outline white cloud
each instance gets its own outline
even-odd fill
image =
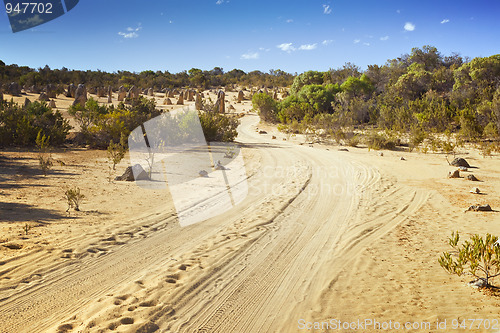
[[[328,14],[327,15],[331,13],[332,11],[331,7],[329,6],[331,5],[328,5],[324,4],[323,6],[324,14]]]
[[[119,32],[118,34],[123,37],[128,39],[129,38],[138,38],[139,36],[136,32],[132,32],[128,33]]]
[[[389,36],[383,36],[385,37],[381,37],[380,40],[383,41],[387,41],[389,38]]]
[[[444,19],[439,23],[444,24],[450,22],[450,20],[448,19]]]
[[[357,44],[361,42],[361,40],[360,39],[356,39],[352,42],[355,44]]]
[[[291,52],[296,50],[294,46],[293,48],[293,43],[284,43],[277,46],[277,47],[283,51],[290,53]]]
[[[399,14],[402,12],[398,9],[397,11],[396,9],[396,13]]]
[[[241,55],[241,59],[248,60],[260,59],[259,58],[260,56],[258,52],[250,53],[252,52]]]
[[[271,50],[268,48],[260,47],[259,50],[262,51],[268,52]]]
[[[140,23],[136,28],[129,27],[127,28],[126,29],[127,32],[118,32],[118,35],[123,36],[121,37],[129,39],[132,38],[138,38],[139,36],[138,32],[143,29]]]
[[[313,50],[317,48],[317,44],[315,43],[313,44],[305,44],[300,46],[299,49],[300,50]]]
[[[286,20],[286,23],[293,23],[294,22],[293,19],[290,19]]]
[[[364,42],[363,45],[368,46],[370,46],[370,43]]]
[[[407,31],[413,31],[415,30],[415,26],[414,24],[410,22],[406,22],[404,26],[404,29]]]
[[[326,46],[327,45],[331,44],[333,41],[334,40],[325,40],[321,43]]]
[[[217,0],[216,3],[218,5],[220,5],[226,1],[222,0]]]

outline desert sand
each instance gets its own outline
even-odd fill
[[[243,113],[237,141],[242,148],[249,187],[247,198],[231,210],[203,222],[180,228],[169,190],[147,190],[130,183],[108,181],[109,166],[105,151],[71,148],[54,150],[52,157],[59,161],[46,177],[39,171],[35,152],[12,149],[0,151],[0,332],[265,332],[336,331],[325,328],[301,329],[301,323],[348,322],[371,320],[381,322],[421,324],[420,328],[404,330],[410,332],[491,332],[486,329],[452,329],[452,320],[481,319],[498,320],[499,298],[467,286],[472,277],[448,275],[436,262],[442,252],[450,250],[446,240],[452,231],[459,231],[464,239],[475,233],[500,235],[500,212],[464,212],[471,204],[486,203],[500,211],[500,155],[483,158],[475,149],[461,149],[460,155],[476,168],[461,174],[474,173],[482,182],[473,183],[464,179],[447,179],[447,172],[456,169],[449,166],[444,155],[387,151],[383,155],[365,148],[350,148],[346,152],[325,144],[308,144],[301,135],[287,137],[270,125],[261,123],[248,100],[237,105],[235,93],[227,93],[227,102],[235,107],[234,113]],[[67,213],[63,192],[67,186],[79,186],[86,197],[80,211]],[[55,102],[64,114],[72,100],[60,96]],[[129,163],[127,156],[118,166],[114,175],[121,174]],[[373,332],[373,326],[360,329],[336,330],[346,332]],[[468,193],[472,186],[478,186],[485,195]],[[436,321],[447,322],[447,330],[438,330]],[[179,106],[162,106],[163,98],[157,97],[159,106],[167,110]]]

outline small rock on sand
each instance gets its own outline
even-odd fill
[[[202,177],[206,177],[204,178],[208,177],[208,172],[205,170],[200,170],[199,172],[199,176]]]
[[[481,278],[476,280],[475,280],[468,283],[469,286],[471,287],[478,288],[482,288],[487,286],[486,280]]]
[[[463,167],[470,168],[470,166],[468,162],[463,158],[455,158],[451,163],[451,165],[458,167]]]
[[[468,174],[470,175],[467,175],[466,179],[472,181],[480,181],[472,174]]]
[[[145,180],[149,180],[149,177],[145,170],[144,170],[140,164],[135,164],[137,165],[127,167],[127,168],[122,176],[119,176],[114,179],[117,181],[124,181]],[[138,175],[135,178],[134,175]]]
[[[479,194],[481,193],[480,189],[476,187],[477,188],[472,188],[470,191],[470,193]]]
[[[448,177],[449,178],[460,178],[460,171],[458,170],[454,170],[453,172],[449,172]]]
[[[490,205],[489,204],[483,205],[476,204],[469,207],[466,211],[477,211],[475,212],[483,211],[481,212],[489,211],[493,211]]]

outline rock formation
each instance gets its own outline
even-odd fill
[[[73,84],[70,84],[68,87],[66,94],[66,97],[71,98],[75,98],[76,91],[77,87]]]
[[[46,93],[49,99],[50,98],[57,98],[57,91],[56,93],[57,88],[52,84],[48,84],[46,87]]]
[[[179,98],[176,104],[179,105],[184,105],[184,96],[182,92],[179,94]]]
[[[196,110],[201,110],[203,105],[202,99],[200,94],[198,92],[196,95],[195,102],[195,106]]]
[[[470,167],[470,166],[466,160],[462,158],[455,158],[451,163],[452,166],[461,167],[471,168]]]
[[[16,96],[20,96],[21,94],[21,89],[20,85],[16,82],[13,82],[9,84],[8,89],[8,93],[11,95]]]
[[[224,91],[220,90],[219,91],[217,95],[217,100],[215,106],[215,108],[216,112],[221,113],[225,113],[225,95]]]
[[[145,180],[149,180],[149,177],[145,170],[144,170],[140,164],[135,164],[137,165],[127,167],[127,168],[122,176],[119,176],[114,179],[117,181],[124,181]]]
[[[138,88],[134,86],[132,86],[129,90],[127,95],[126,98],[129,99],[138,99],[140,95]]]
[[[86,88],[84,84],[79,84],[77,90],[76,88],[75,96],[75,100],[73,103],[74,106],[78,104],[79,104],[82,106],[84,106],[87,101],[87,92]]]
[[[50,100],[46,93],[41,93],[38,99],[39,101],[43,101],[48,102]]]
[[[126,99],[127,93],[126,88],[124,86],[120,86],[119,88],[118,95],[118,101],[124,101],[125,97]]]
[[[241,103],[242,103],[242,102],[244,99],[244,93],[241,89],[238,94],[238,101],[236,102]]]

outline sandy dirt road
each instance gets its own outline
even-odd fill
[[[3,281],[0,287],[0,332],[96,332],[109,330],[128,332],[296,332],[299,318],[310,321],[335,315],[340,309],[336,309],[334,286],[340,283],[338,276],[365,248],[417,211],[429,199],[424,191],[401,187],[380,175],[375,167],[341,152],[271,139],[270,135],[259,135],[255,130],[259,120],[255,114],[242,118],[238,140],[243,146],[243,153],[252,156],[253,167],[248,169],[249,195],[243,202],[229,211],[202,223],[180,228],[176,220],[172,202],[166,192],[165,204],[130,221],[125,221],[120,229],[92,236],[96,240],[82,248],[85,236],[70,238],[65,246],[69,257],[62,261],[51,252],[34,254],[25,261],[2,262],[1,272],[17,270],[25,273],[24,280]]]

